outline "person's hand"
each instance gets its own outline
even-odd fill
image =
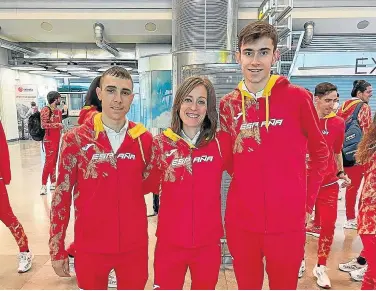
[[[52,266],[56,274],[60,277],[71,277],[69,271],[69,261],[67,257],[66,259],[60,260],[52,261]]]
[[[351,184],[351,179],[345,174],[343,174],[338,177],[343,180],[343,183],[341,184],[341,188],[345,188],[350,186]]]

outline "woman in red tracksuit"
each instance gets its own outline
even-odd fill
[[[361,165],[365,165],[365,179],[361,197],[360,206],[358,216],[358,233],[362,240],[364,250],[363,251],[364,255],[367,259],[368,264],[368,268],[363,280],[362,290],[376,290],[376,189],[376,117],[374,117],[373,123],[369,130],[365,135],[359,145],[356,157],[357,157],[357,162]]]
[[[223,230],[221,214],[221,182],[223,170],[228,168],[231,154],[230,143],[227,147],[220,133],[216,135],[217,121],[216,98],[213,86],[209,80],[198,77],[190,77],[183,82],[177,91],[172,111],[172,123],[170,128],[154,138],[153,143],[151,161],[145,173],[145,192],[161,193],[161,204],[159,213],[154,265],[154,287],[162,289],[183,289],[186,272],[189,267],[192,280],[191,289],[214,289],[217,283],[221,261],[221,248],[220,239],[223,235]]]

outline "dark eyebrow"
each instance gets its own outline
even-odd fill
[[[271,49],[266,47],[264,48],[262,48],[258,51],[271,51]],[[255,50],[248,48],[247,48],[242,51],[244,52],[252,52]]]
[[[105,89],[117,89],[117,87],[112,85],[109,85],[108,87],[107,85]]]
[[[131,92],[133,91],[128,88],[123,88],[122,91],[126,91],[128,93],[133,93]]]
[[[206,99],[208,98],[204,96],[200,96],[197,98],[202,98]],[[185,96],[188,97],[193,98],[193,96],[189,95]]]

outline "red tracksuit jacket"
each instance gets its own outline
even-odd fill
[[[370,127],[372,123],[372,118],[371,109],[369,105],[365,103],[364,103],[361,108],[359,112],[358,119],[359,124],[364,134]],[[359,102],[363,102],[361,100],[356,98],[352,98],[352,99],[345,101],[343,105],[340,108],[337,113],[338,116],[342,118],[346,121],[353,113],[356,107]]]
[[[113,153],[110,142],[105,132],[101,118],[101,113],[97,113],[92,120],[64,135],[59,164],[59,173],[56,190],[52,200],[51,209],[50,252],[53,260],[64,259],[67,255],[64,245],[64,240],[69,220],[73,187],[75,214],[75,247],[77,251],[92,253],[109,254],[122,253],[142,246],[146,246],[148,242],[146,208],[142,187],[142,174],[150,158],[152,137],[141,124],[130,122],[127,134],[124,141],[117,152]]]
[[[365,165],[365,169],[364,184],[360,200],[360,206],[358,216],[358,234],[369,234],[376,235],[376,152],[374,152],[368,164]]]
[[[343,119],[339,117],[334,113],[332,113],[320,120],[320,127],[329,149],[328,168],[327,166],[326,174],[322,183],[323,186],[330,184],[336,183],[338,180],[337,174],[338,170],[337,164],[335,160],[335,154],[341,154],[342,149],[344,140],[345,130],[345,124]]]
[[[78,120],[78,124],[81,125],[85,123],[86,121],[91,120],[96,113],[98,113],[97,107],[92,105],[93,106],[84,106],[80,111]]]
[[[41,116],[41,127],[46,130],[45,131],[45,135],[44,140],[55,141],[59,141],[60,139],[61,129],[63,128],[62,121],[62,115],[61,111],[57,108],[56,107],[53,111],[51,107],[52,112],[51,114],[50,109],[46,105],[40,112]]]
[[[230,134],[233,148],[233,176],[228,195],[226,211],[226,224],[259,233],[282,233],[298,231],[304,231],[306,211],[311,212],[325,173],[328,155],[328,149],[320,129],[318,117],[310,96],[304,89],[293,85],[284,77],[272,76],[263,92],[263,96],[256,100],[247,92],[242,90],[242,83],[232,92],[222,98],[220,104],[220,117],[222,130]],[[306,163],[306,154],[309,150],[312,161],[310,170],[311,174],[307,182]]]
[[[216,138],[204,145],[196,148],[188,143],[170,129],[155,137],[153,141],[151,161],[144,175],[144,192],[161,193],[161,203],[156,234],[158,241],[186,248],[199,247],[218,243],[223,234],[223,228],[221,214],[221,183],[223,171],[229,167],[231,158],[231,149],[227,139],[222,138],[223,134],[219,133]]]
[[[11,179],[10,159],[8,146],[5,134],[1,121],[0,122],[0,161],[1,159],[0,168],[0,178],[2,178],[5,185],[9,185],[11,180]]]

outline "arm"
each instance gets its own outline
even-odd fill
[[[334,145],[334,156],[337,167],[337,173],[342,172],[338,177],[339,179],[343,179],[344,181],[341,186],[341,188],[344,188],[350,186],[351,182],[351,181],[347,175],[344,171],[343,161],[342,150],[343,145],[345,136],[345,124],[343,120],[344,119],[341,119],[339,124],[338,125],[338,132]]]
[[[160,194],[160,189],[163,172],[161,168],[161,151],[160,146],[161,146],[155,137],[152,144],[151,151],[150,160],[145,171],[144,170],[143,190],[144,194],[154,193],[155,194]]]
[[[310,214],[312,211],[320,187],[324,177],[327,166],[327,161],[329,154],[327,146],[319,127],[319,119],[311,99],[307,92],[300,91],[302,98],[300,119],[304,135],[307,137],[308,143],[308,152],[310,156],[310,160],[308,164],[307,175],[307,195],[306,212]]]
[[[67,253],[65,250],[65,246],[64,242],[66,234],[66,230],[69,222],[70,214],[70,209],[72,201],[72,190],[77,181],[77,172],[78,168],[77,161],[77,154],[79,150],[74,141],[69,135],[64,135],[61,150],[58,172],[57,186],[51,202],[50,227],[50,238],[49,243],[51,259],[53,261],[63,260],[67,258]]]
[[[51,115],[50,110],[48,107],[44,107],[41,111],[40,113],[41,115],[41,127],[44,129],[59,129],[63,128],[63,127],[62,123],[54,123],[50,122],[50,117]]]
[[[223,131],[219,131],[217,135],[217,136],[223,161],[224,169],[231,177],[233,173],[233,153],[232,148],[231,137],[228,133]]]
[[[9,154],[9,150],[4,130],[1,121],[0,123],[0,156],[1,160],[0,167],[0,176],[3,180],[5,185],[9,185],[11,180],[10,158]]]
[[[358,117],[359,124],[363,132],[363,134],[367,132],[369,129],[372,123],[372,116],[370,106],[367,104],[363,104],[362,108],[360,110]]]

